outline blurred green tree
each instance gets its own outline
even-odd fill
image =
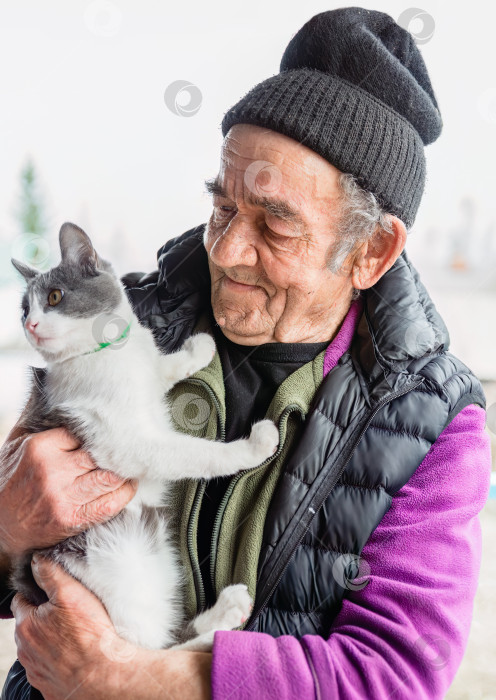
[[[21,181],[21,189],[18,202],[13,214],[17,220],[19,234],[14,243],[14,257],[17,257],[27,264],[32,265],[42,270],[50,268],[50,247],[45,237],[48,229],[46,210],[40,188],[38,175],[32,159],[29,158],[21,171],[20,177]]]
[[[18,220],[21,229],[19,233],[30,233],[40,235],[45,235],[47,228],[44,216],[44,210],[39,191],[38,178],[33,162],[29,159],[21,172],[21,191],[20,202],[18,210]]]

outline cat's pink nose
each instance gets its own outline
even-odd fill
[[[38,322],[36,322],[28,321],[26,324],[27,329],[31,332],[34,333],[34,331],[36,327],[38,324]]]

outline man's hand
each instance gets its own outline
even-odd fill
[[[40,556],[33,564],[33,574],[38,584],[47,594],[49,601],[38,607],[32,606],[18,593],[13,600],[12,608],[16,621],[15,635],[19,660],[26,670],[28,682],[41,692],[45,700],[109,700],[170,699],[207,700],[210,696],[210,654],[179,651],[149,651],[119,639],[104,607],[94,595],[57,565]]]
[[[110,694],[92,695],[87,692],[92,679],[98,679],[102,689],[111,683],[112,664],[102,650],[107,645],[111,650],[113,641],[117,638],[111,622],[102,604],[91,593],[56,564],[40,557],[32,566],[34,576],[49,598],[49,602],[38,607],[32,606],[19,593],[14,597],[11,607],[16,620],[15,637],[19,660],[26,670],[29,683],[39,689],[46,700],[71,696],[75,698],[114,697]]]
[[[0,452],[0,485],[4,474],[9,474],[8,479],[0,490],[0,551],[11,557],[30,549],[37,549],[50,546],[93,525],[109,519],[118,513],[136,494],[137,482],[124,480],[112,472],[99,469],[71,433],[61,427],[34,434],[18,434],[13,428]]]

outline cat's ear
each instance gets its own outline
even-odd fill
[[[13,265],[16,269],[24,278],[27,281],[31,280],[39,274],[38,271],[21,262],[17,260],[12,258],[11,261]]]
[[[83,230],[74,224],[67,222],[62,225],[59,235],[59,240],[62,258],[62,262],[68,264],[75,265],[85,270],[94,271],[98,269],[108,270],[111,265],[99,257],[91,242],[91,240]]]

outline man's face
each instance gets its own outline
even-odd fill
[[[213,211],[206,228],[204,241],[208,256],[212,287],[212,307],[216,321],[230,340],[247,346],[270,342],[318,342],[332,338],[349,307],[353,287],[349,274],[332,274],[328,267],[329,252],[334,242],[339,210],[338,170],[313,151],[284,135],[252,125],[238,124],[229,131],[223,143],[220,171],[214,183],[206,183],[213,197]]]

